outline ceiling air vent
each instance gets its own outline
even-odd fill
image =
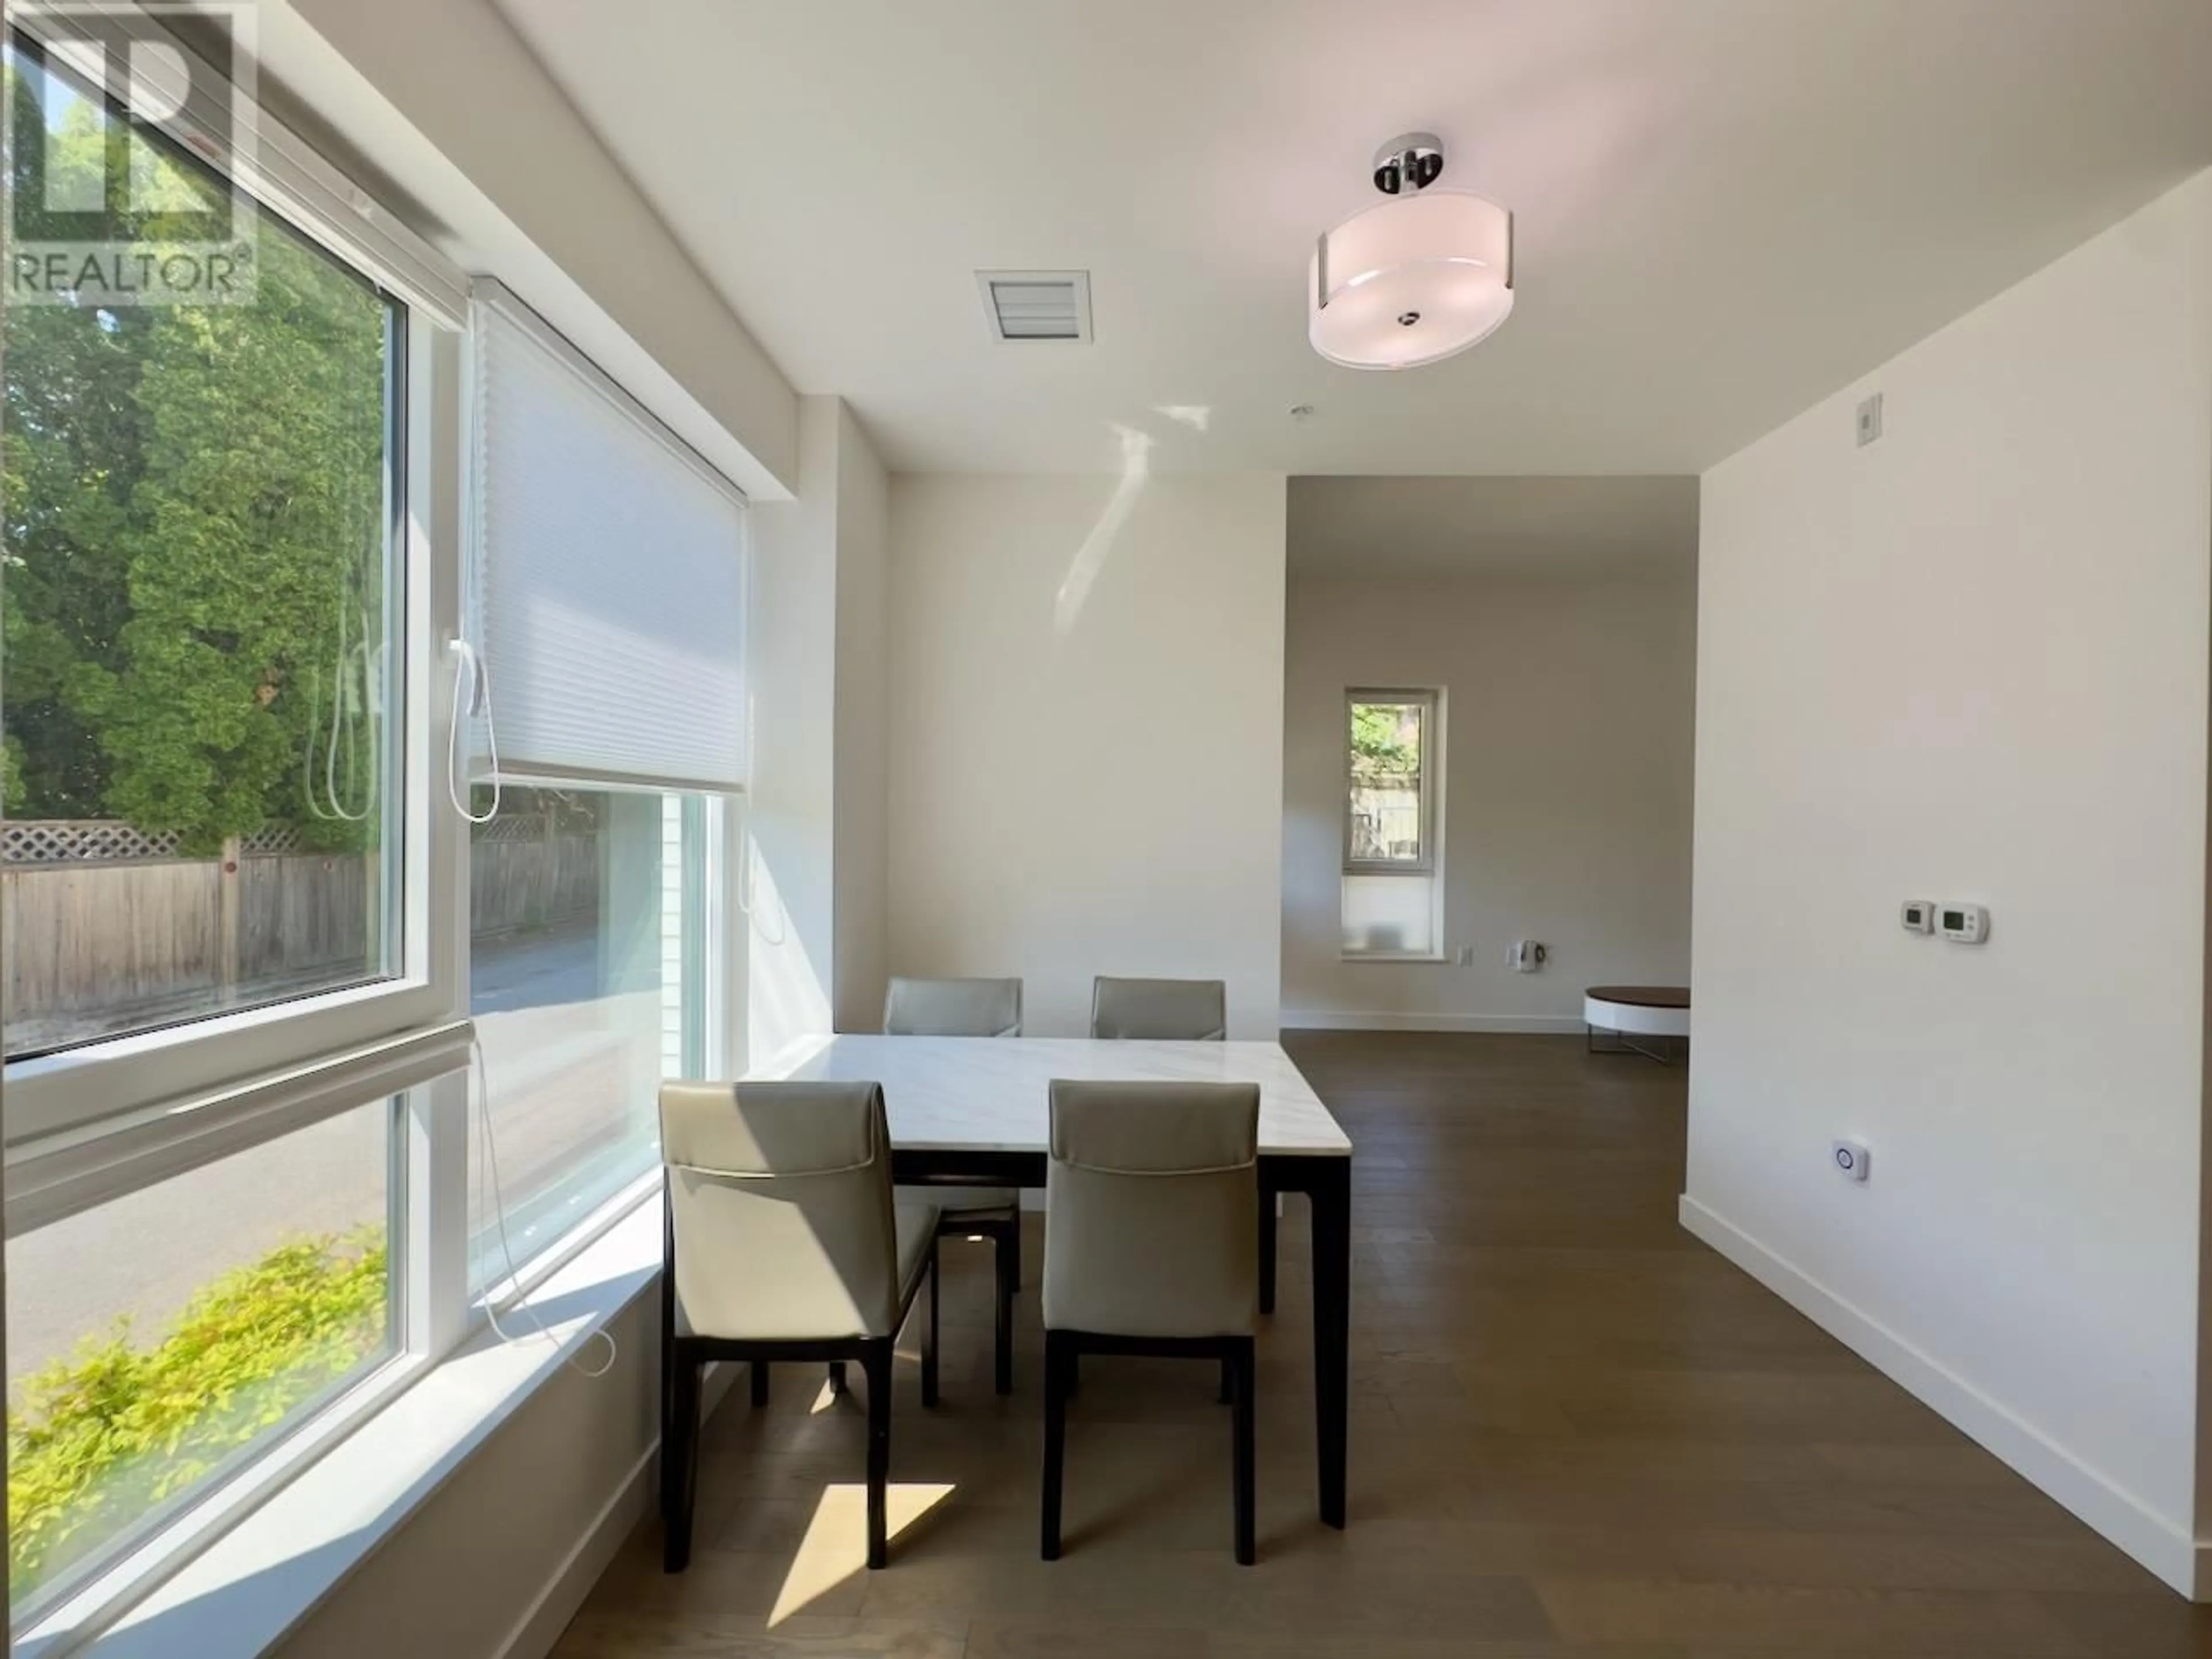
[[[1092,335],[1088,272],[1081,271],[979,271],[976,277],[994,337],[1009,342],[1062,341],[1089,342]]]

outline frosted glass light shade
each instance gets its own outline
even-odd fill
[[[1478,195],[1432,189],[1410,197],[1393,198],[1352,216],[1321,238],[1310,269],[1310,341],[1322,356],[1340,365],[1362,368],[1406,368],[1437,362],[1475,345],[1496,329],[1512,310],[1512,219],[1510,211]]]

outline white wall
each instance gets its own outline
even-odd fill
[[[1686,1219],[2178,1585],[2192,1572],[2205,934],[2208,559],[2212,556],[2212,174],[2202,175],[1707,473],[1702,502],[1695,869],[1695,1037]],[[1908,896],[1986,902],[1994,925],[1981,949],[1906,935],[1896,912]],[[1855,1133],[1874,1148],[1871,1183],[1853,1188],[1828,1171],[1829,1138]],[[1854,448],[1855,402],[1883,392],[1887,435]]]
[[[659,1291],[650,1287],[606,1327],[618,1345],[613,1370],[595,1378],[565,1366],[556,1371],[355,1571],[290,1632],[276,1651],[283,1659],[385,1659],[400,1654],[468,1659],[536,1659],[549,1650],[617,1547],[651,1506],[659,1434]]]
[[[879,1018],[884,932],[884,652],[886,478],[866,435],[842,399],[824,396],[800,399],[799,492],[793,501],[758,504],[750,515],[753,562],[749,656],[753,725],[752,780],[744,812],[752,847],[744,897],[749,902],[745,1036],[748,1058],[763,1061],[798,1038],[830,1032],[841,1002],[848,1012],[872,998]]]
[[[868,439],[848,407],[841,404],[838,444],[835,684],[834,909],[833,1016],[838,1030],[870,1030],[880,1028],[888,957],[889,742],[889,479]]]
[[[1283,897],[1285,1023],[1392,1029],[1581,1030],[1582,988],[1593,982],[1686,983],[1689,964],[1692,750],[1696,603],[1693,560],[1665,553],[1609,567],[1571,565],[1557,573],[1292,574],[1288,586]],[[1343,961],[1340,921],[1346,689],[1363,686],[1444,689],[1444,955],[1473,946],[1474,965]],[[1505,952],[1516,937],[1546,942],[1551,960],[1534,975],[1512,973]]]
[[[749,518],[752,565],[749,612],[749,696],[752,707],[750,781],[744,812],[750,842],[739,902],[748,907],[746,1060],[765,1061],[799,1037],[829,1031],[834,966],[834,755],[837,399],[808,398],[800,404],[799,489],[794,501],[757,505]]]
[[[1027,1030],[1067,1036],[1087,1030],[1091,983],[1097,973],[1224,978],[1232,1037],[1273,1036],[1279,1009],[1285,482],[1279,476],[1146,477],[1137,453],[1125,477],[895,476],[891,489],[891,970],[915,974],[1021,975]]]

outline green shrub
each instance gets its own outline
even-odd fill
[[[196,1480],[383,1346],[387,1323],[386,1252],[380,1229],[288,1242],[259,1261],[227,1273],[194,1294],[166,1334],[150,1347],[134,1347],[128,1319],[27,1377],[7,1415],[9,1588],[14,1601]]]

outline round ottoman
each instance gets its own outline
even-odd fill
[[[1690,989],[1686,987],[1601,986],[1586,988],[1584,1017],[1590,1052],[1632,1052],[1668,1064],[1672,1056],[1662,1044],[1673,1042],[1678,1053],[1686,1052],[1691,1024]],[[1610,1033],[1613,1042],[1601,1050],[1595,1041],[1599,1031]]]

